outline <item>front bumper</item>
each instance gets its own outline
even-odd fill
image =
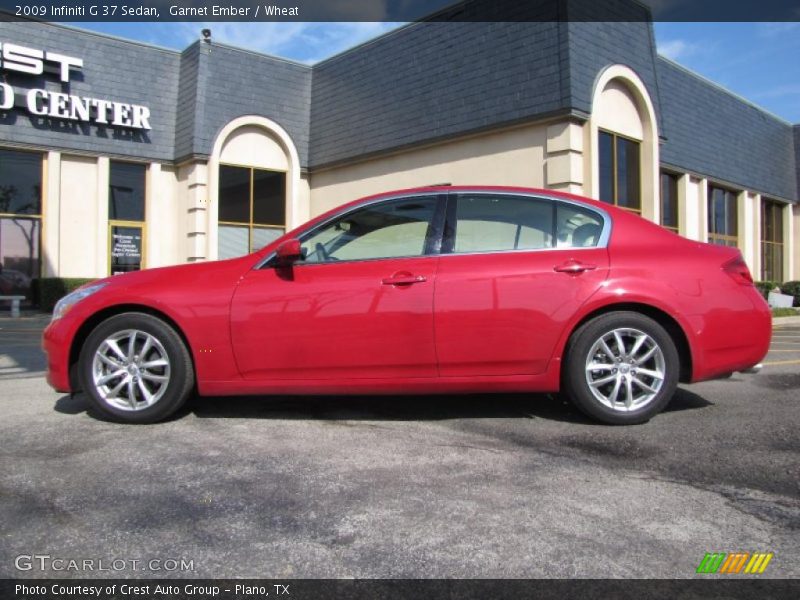
[[[70,380],[70,349],[77,328],[63,317],[52,322],[44,329],[42,340],[42,346],[47,358],[47,366],[46,379],[49,385],[61,393],[71,393],[76,391]]]

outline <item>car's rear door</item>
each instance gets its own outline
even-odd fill
[[[452,194],[449,199],[446,230],[436,283],[434,324],[440,376],[490,376],[536,374],[544,371],[567,322],[575,312],[601,285],[608,273],[608,255],[606,245],[610,228],[609,217],[602,211],[566,201],[495,192]]]
[[[240,283],[232,301],[231,314],[232,341],[239,370],[245,379],[294,380],[431,377],[438,376],[433,331],[433,295],[446,196],[425,195],[375,202],[324,223],[300,239],[307,258],[287,268],[269,264],[248,273]]]

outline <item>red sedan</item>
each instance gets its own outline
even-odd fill
[[[767,352],[771,333],[771,315],[737,249],[689,241],[622,209],[584,198],[544,190],[478,187],[429,187],[369,197],[322,215],[253,254],[230,260],[147,270],[112,277],[87,285],[60,300],[44,336],[49,382],[59,393],[84,390],[95,408],[109,418],[132,423],[156,422],[175,412],[195,389],[200,395],[271,394],[400,394],[486,392],[563,392],[585,413],[606,423],[642,423],[664,408],[680,382],[695,382],[755,369]]]

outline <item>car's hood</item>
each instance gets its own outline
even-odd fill
[[[107,277],[89,284],[104,283],[106,293],[139,295],[143,293],[153,294],[179,288],[183,293],[191,294],[192,289],[201,289],[210,282],[232,284],[255,263],[253,255],[238,258],[225,260],[193,263],[174,266],[151,268]]]

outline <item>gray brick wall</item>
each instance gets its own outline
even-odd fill
[[[662,109],[667,139],[661,149],[661,162],[683,169],[690,170],[766,194],[789,200],[797,200],[798,185],[792,126],[691,73],[659,56],[658,63],[659,83],[662,95]]]
[[[197,117],[197,104],[198,82],[200,67],[200,55],[199,48],[200,42],[196,42],[183,51],[180,58],[180,69],[177,101],[180,108],[176,116],[174,156],[182,157],[193,154],[195,127]]]
[[[311,85],[312,69],[307,66],[218,44],[208,45],[199,41],[198,50],[200,67],[198,76],[196,117],[192,142],[192,152],[196,154],[210,154],[214,140],[222,127],[235,118],[245,115],[257,115],[271,119],[285,129],[296,145],[302,166],[308,165],[309,143],[309,118],[311,99]],[[185,152],[185,148],[179,146],[179,152]]]
[[[364,155],[511,122],[563,108],[560,32],[564,29],[557,23],[499,23],[417,23],[314,66],[311,120],[311,166],[319,166]]]
[[[654,105],[657,114],[659,114],[660,102],[652,24],[648,22],[568,22],[568,29],[570,105],[575,109],[590,114],[595,84],[600,73],[607,67],[614,64],[621,64],[631,68],[643,82]],[[663,124],[659,122],[659,129],[663,131]]]
[[[628,64],[643,80],[657,109],[662,139],[661,160],[671,166],[717,178],[776,197],[797,200],[800,187],[800,126],[791,126],[655,54],[652,25],[646,22],[572,22],[416,23],[311,67],[222,45],[196,42],[180,53],[43,23],[0,22],[0,40],[84,58],[84,69],[67,87],[50,77],[33,78],[4,71],[4,80],[20,90],[37,87],[146,105],[151,109],[152,131],[122,137],[114,129],[32,117],[23,110],[0,112],[0,141],[170,162],[194,155],[207,156],[220,129],[233,118],[248,114],[262,115],[280,124],[296,143],[302,166],[319,166],[571,110],[589,114],[595,79],[608,64]],[[555,0],[548,5],[556,14],[587,18],[593,4],[578,0]],[[631,0],[613,0],[627,11]]]
[[[75,71],[69,84],[62,84],[57,77],[35,77],[4,71],[3,78],[19,92],[34,88],[144,105],[150,108],[152,130],[141,133],[135,131],[36,117],[23,110],[0,112],[0,139],[23,144],[157,160],[171,160],[174,155],[174,147],[179,65],[179,53],[42,23],[0,21],[0,41],[14,43],[33,48],[57,52],[84,59],[83,71]]]

